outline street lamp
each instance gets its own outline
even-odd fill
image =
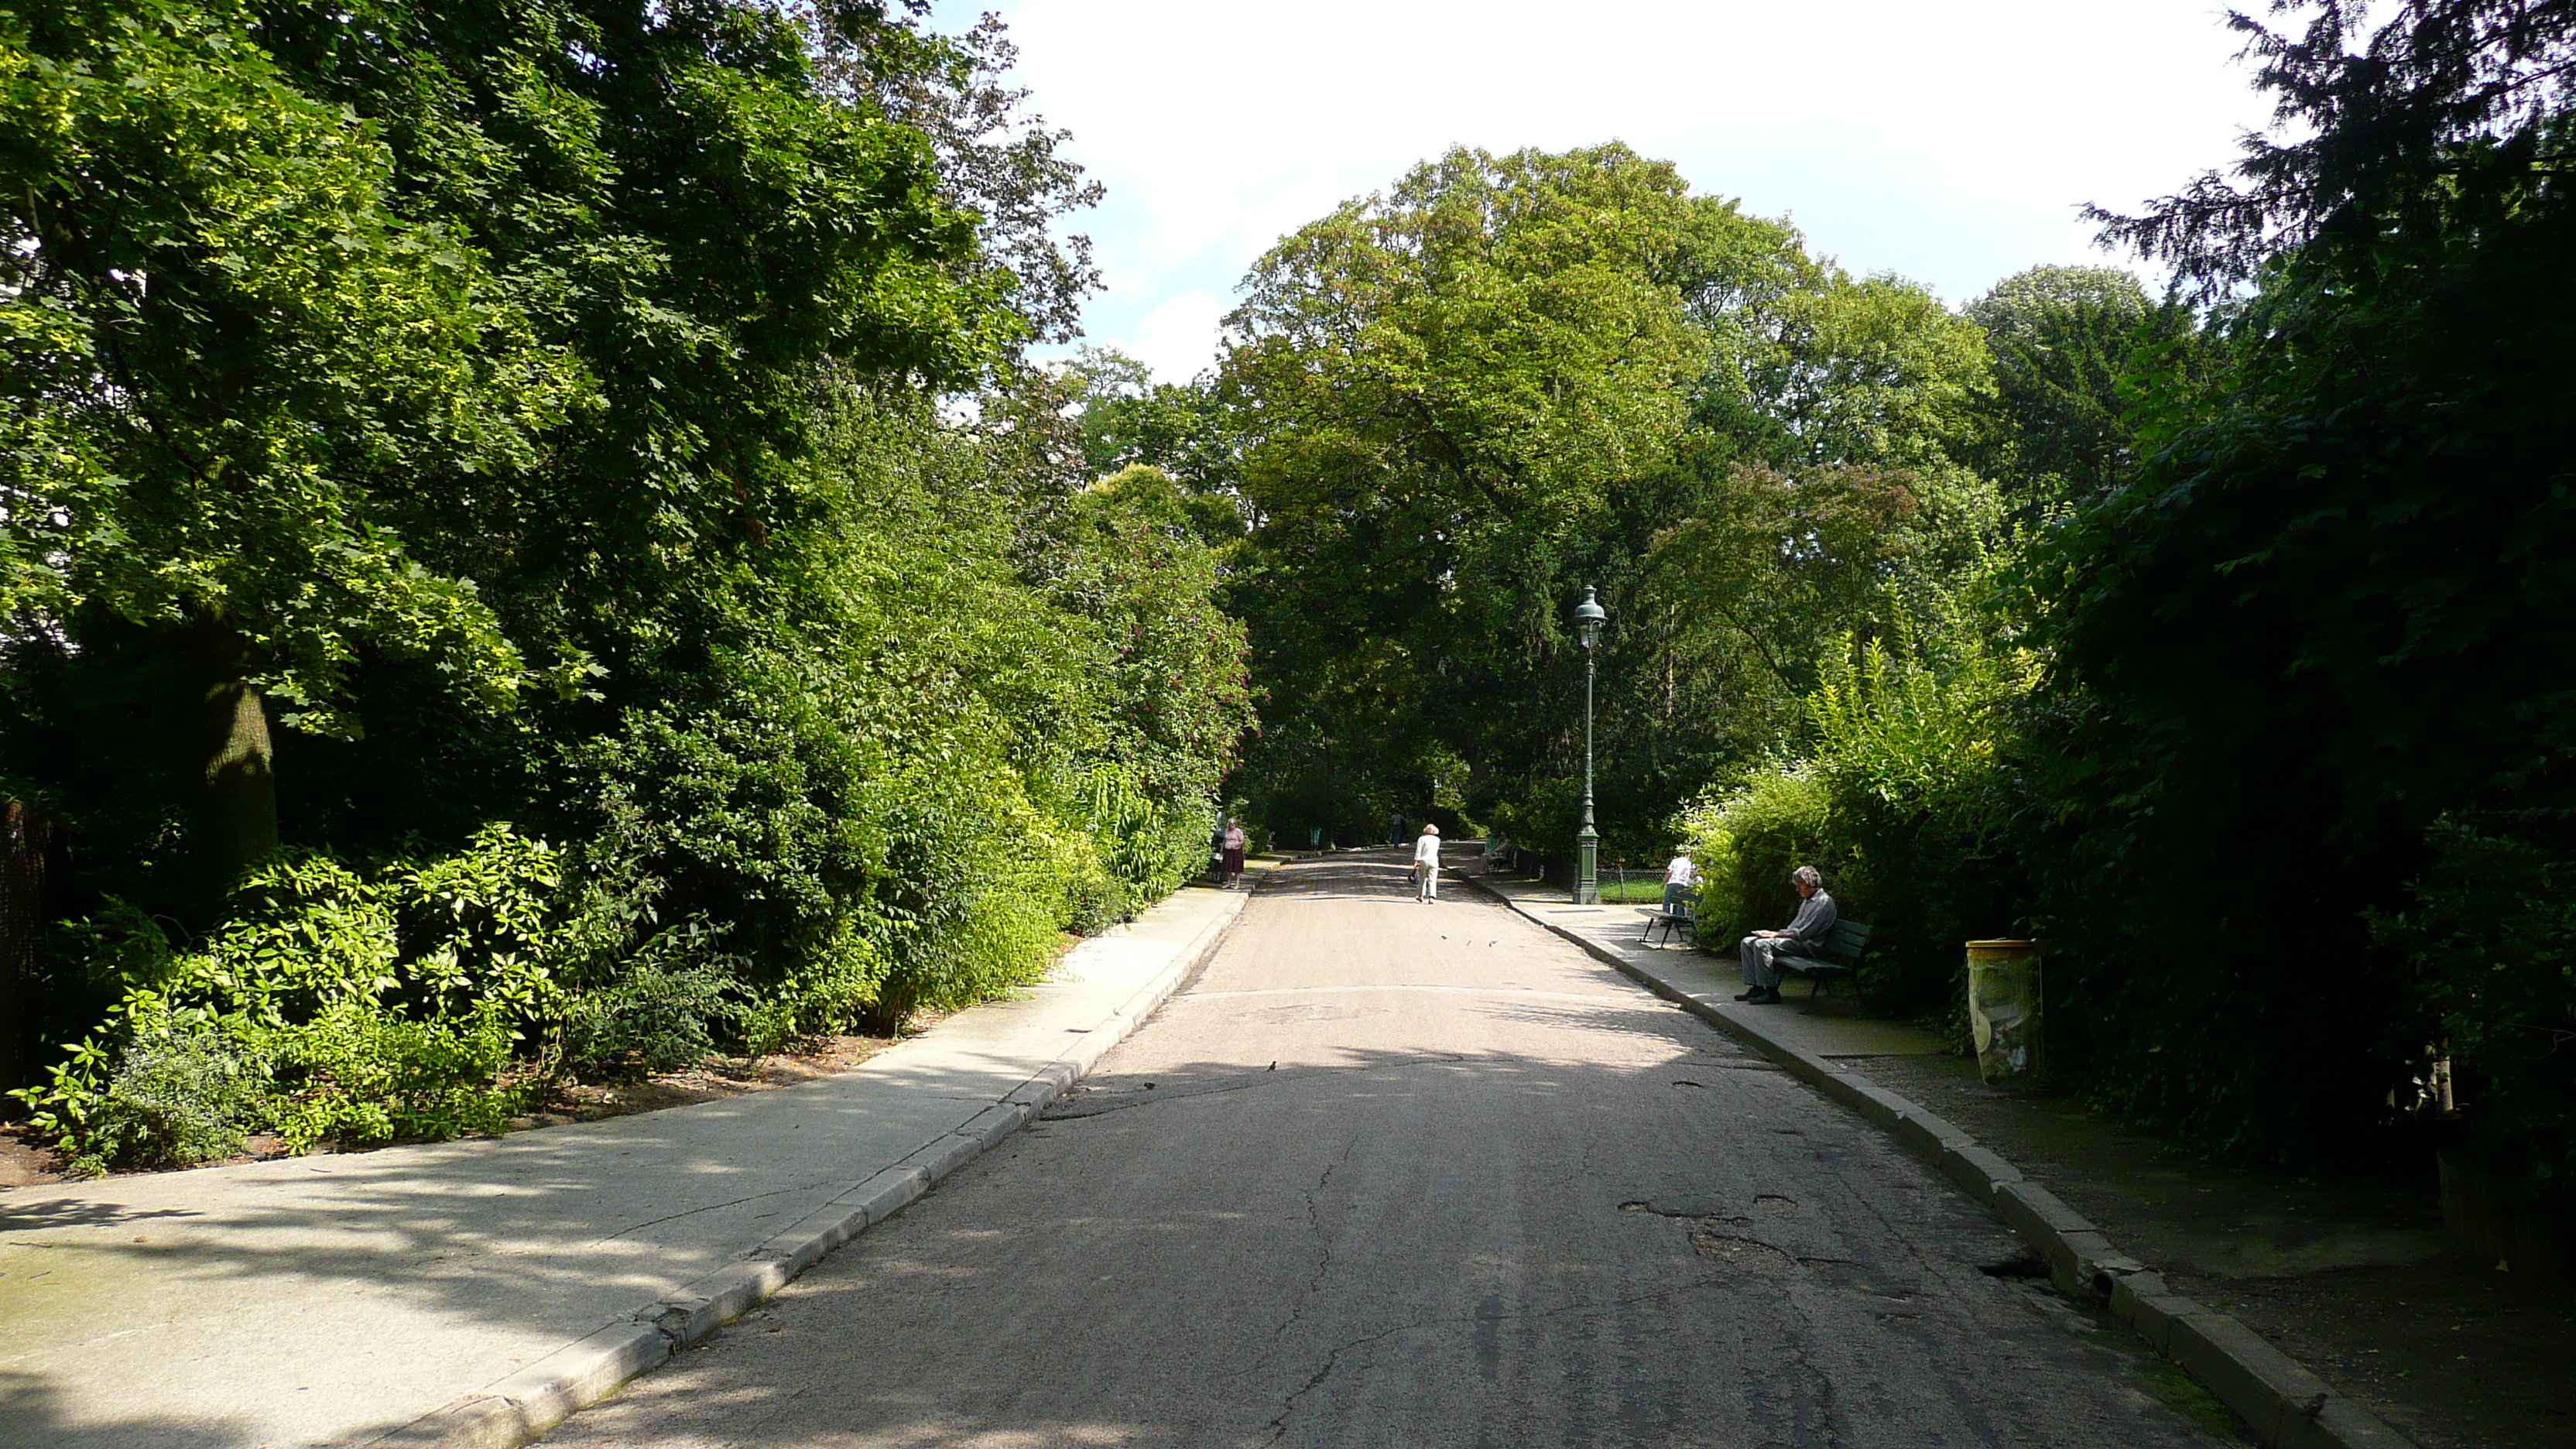
[[[1584,598],[1575,610],[1575,618],[1586,659],[1585,730],[1584,772],[1581,823],[1577,838],[1579,863],[1574,895],[1575,904],[1592,905],[1599,903],[1598,874],[1598,835],[1595,828],[1593,794],[1593,765],[1594,689],[1597,643],[1607,613],[1596,601],[1594,586],[1586,585]]]

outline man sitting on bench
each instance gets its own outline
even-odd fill
[[[1740,941],[1739,958],[1748,989],[1734,999],[1751,1004],[1777,1004],[1783,999],[1777,988],[1781,972],[1777,958],[1815,955],[1833,929],[1839,916],[1831,896],[1823,891],[1821,874],[1812,866],[1802,865],[1791,873],[1791,882],[1803,901],[1791,923],[1785,930],[1760,930]]]

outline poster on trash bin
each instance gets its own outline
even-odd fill
[[[2031,1076],[2038,1070],[2042,1011],[2040,953],[2036,942],[2021,940],[1991,940],[1967,942],[1969,1008],[1981,1078],[1987,1082]]]

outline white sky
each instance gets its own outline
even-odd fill
[[[1017,81],[1033,91],[1029,107],[1074,134],[1070,153],[1109,188],[1106,202],[1074,225],[1094,238],[1107,285],[1086,311],[1087,340],[1131,352],[1174,381],[1208,366],[1238,279],[1280,235],[1454,145],[1557,150],[1614,139],[1676,164],[1698,191],[1739,198],[1754,214],[1790,217],[1814,249],[1858,273],[1898,272],[1956,304],[2030,264],[2106,262],[2076,211],[2087,200],[2127,208],[2231,159],[2236,135],[2269,119],[2212,0],[1852,0],[1466,4],[1435,0],[1308,0],[1295,4],[1159,0],[1022,0],[997,6],[1021,50]],[[961,30],[984,5],[941,0],[934,23]]]

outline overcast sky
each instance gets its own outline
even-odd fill
[[[2237,134],[2268,119],[2216,4],[2201,0],[1783,0],[1553,5],[1435,0],[1307,0],[1294,4],[1161,0],[1027,0],[995,6],[946,2],[933,13],[941,29],[963,29],[981,9],[999,8],[1022,52],[1017,76],[1049,123],[1072,131],[1072,155],[1109,188],[1106,201],[1076,224],[1095,239],[1107,286],[1086,312],[1087,341],[1126,350],[1178,381],[1212,362],[1218,322],[1244,272],[1280,235],[1454,145],[1557,150],[1614,139],[1675,164],[1695,188],[1795,222],[1813,250],[1858,273],[1897,272],[1956,304],[2030,264],[2106,262],[2076,212],[2085,201],[2131,207],[2231,158]]]

